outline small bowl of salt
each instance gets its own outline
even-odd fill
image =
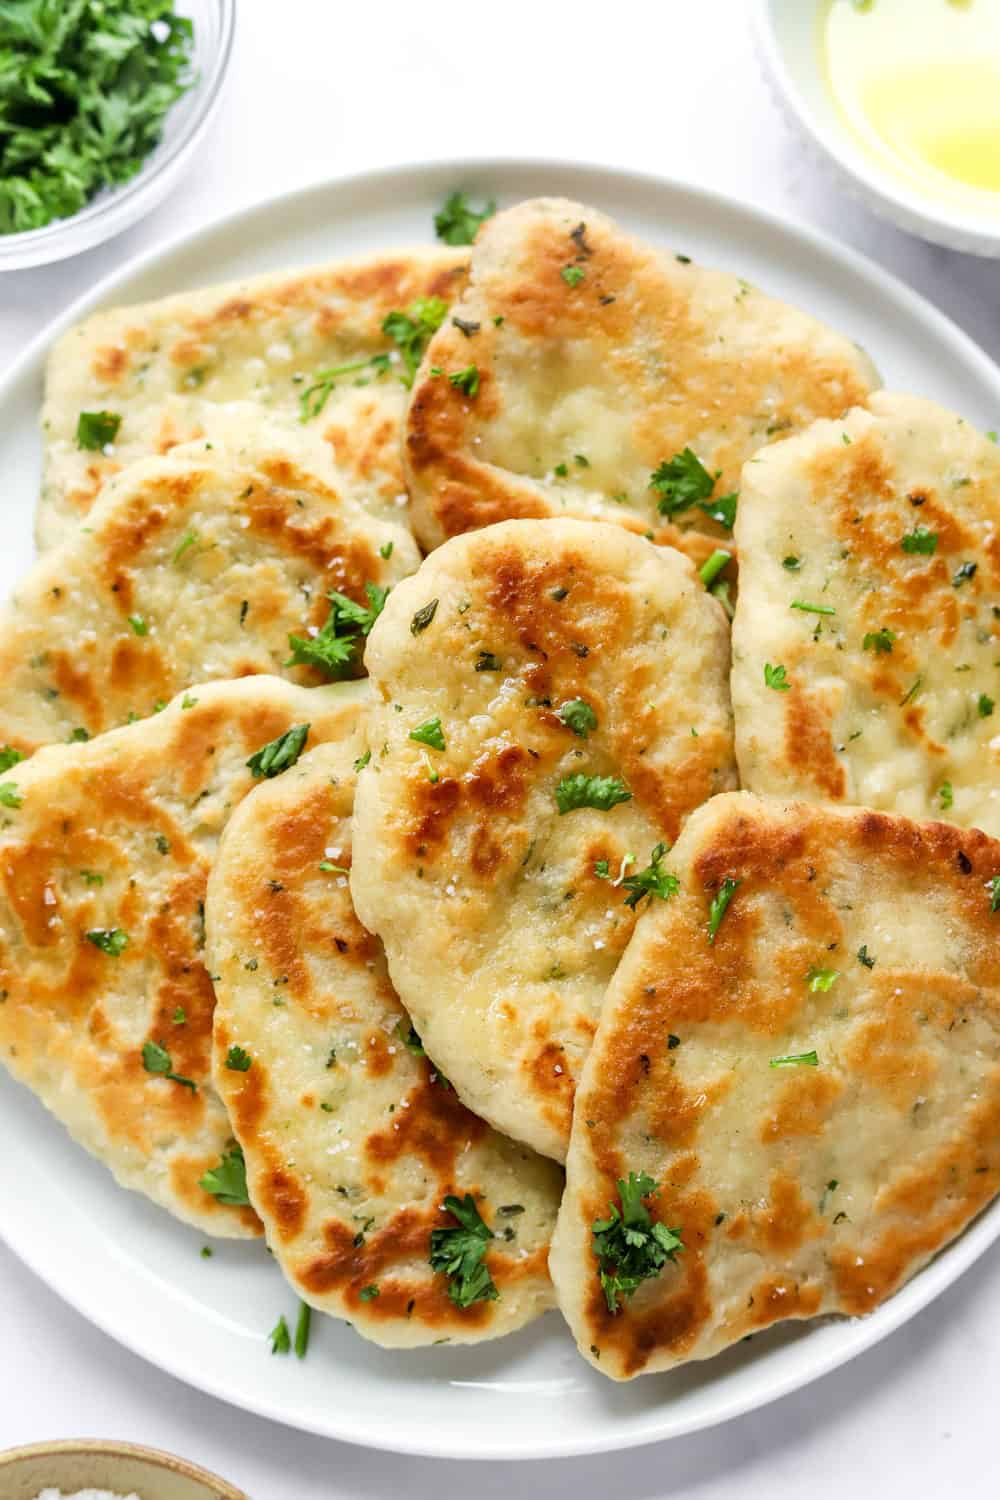
[[[149,1448],[112,1442],[79,1440],[39,1444],[0,1452],[0,1495],[5,1500],[249,1500],[245,1493],[218,1477],[184,1459]]]

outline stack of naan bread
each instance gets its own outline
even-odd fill
[[[510,1332],[557,1302],[587,1359],[616,1379],[703,1357],[781,1319],[870,1311],[965,1227],[1000,1187],[1000,555],[1000,451],[956,416],[915,398],[881,393],[869,359],[846,338],[734,277],[637,243],[597,211],[561,200],[536,200],[486,219],[474,244],[342,263],[97,314],[59,342],[49,365],[38,561],[7,610],[0,648],[0,1045],[5,1063],[119,1179],[209,1235],[262,1235],[299,1296],[385,1346],[474,1341]]]

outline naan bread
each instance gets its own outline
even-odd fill
[[[427,551],[451,535],[512,517],[570,516],[609,520],[681,547],[699,560],[729,534],[689,497],[673,490],[674,515],[660,516],[651,475],[688,447],[716,479],[713,500],[737,490],[742,462],[774,436],[863,402],[878,379],[869,359],[853,343],[798,310],[764,295],[736,276],[692,265],[687,258],[652,250],[594,209],[556,198],[524,202],[484,224],[472,253],[470,284],[428,349],[408,410],[406,443],[415,532]],[[472,366],[478,374],[478,391],[449,379]]]
[[[44,405],[45,473],[37,527],[40,547],[60,544],[87,512],[108,477],[124,465],[203,434],[214,404],[249,398],[292,425],[300,423],[300,399],[320,371],[358,362],[394,347],[381,330],[386,315],[429,296],[451,300],[463,282],[468,251],[440,248],[402,252],[267,275],[95,314],[60,338],[49,359]],[[405,495],[399,457],[400,429],[406,393],[395,365],[380,376],[374,367],[348,371],[336,381],[321,411],[308,424],[329,441],[348,480],[360,488],[371,511],[398,518]],[[123,419],[110,452],[86,451],[76,445],[79,412],[112,411]]]
[[[740,596],[733,628],[733,692],[741,779],[750,791],[864,805],[919,817],[938,817],[1000,833],[1000,450],[963,419],[925,400],[883,392],[840,422],[823,422],[763,453],[746,467],[736,532],[740,556]]]
[[[94,735],[146,714],[193,682],[273,672],[310,686],[327,679],[315,666],[290,666],[289,634],[305,637],[327,620],[331,588],[365,604],[365,583],[389,585],[416,567],[419,555],[407,530],[365,514],[319,439],[279,430],[246,402],[215,411],[212,437],[136,463],[107,485],[84,527],[35,565],[18,586],[12,604],[0,618],[0,740],[27,754],[42,744]]]
[[[212,985],[204,964],[203,897],[221,829],[254,780],[245,762],[261,747],[302,722],[310,725],[307,745],[346,736],[357,723],[368,684],[344,684],[310,691],[270,677],[199,686],[145,722],[78,745],[48,747],[0,777],[0,1055],[11,1073],[32,1088],[79,1142],[108,1166],[117,1179],[209,1234],[240,1238],[261,1232],[251,1208],[227,1205],[201,1188],[198,1181],[231,1151],[231,1127],[211,1080]],[[143,1064],[146,1043],[165,1050],[149,1057],[159,1073]],[[167,1069],[197,1086],[193,1089],[164,1075]]]
[[[782,1319],[871,1312],[953,1238],[996,1194],[1000,1181],[1000,926],[992,882],[1000,875],[1000,845],[983,834],[869,811],[769,802],[740,793],[716,799],[692,817],[668,861],[680,891],[643,917],[611,986],[577,1098],[564,1199],[550,1260],[559,1300],[584,1355],[603,1373],[619,1380],[705,1357]],[[633,1171],[654,1179],[645,1201],[653,1220],[678,1233],[684,1245],[628,1298],[611,1290],[620,1310],[610,1313],[591,1239]],[[709,914],[728,880],[739,882],[710,943]]]
[[[727,625],[721,607],[707,595],[687,559],[611,526],[570,520],[509,522],[447,543],[395,590],[370,638],[366,658],[377,696],[368,725],[372,761],[359,780],[352,890],[360,918],[385,944],[392,980],[432,1054],[469,1107],[502,1131],[559,1160],[565,1154],[576,1078],[592,1037],[604,991],[635,924],[621,880],[647,868],[656,845],[673,840],[687,814],[714,792],[735,785],[729,702]],[[598,807],[572,804],[595,776]]]
[[[348,887],[357,746],[347,740],[323,746],[246,800],[228,826],[210,884],[206,915],[209,961],[216,979],[215,1078],[246,1156],[249,1190],[281,1267],[298,1295],[384,1346],[411,1347],[439,1342],[475,1342],[513,1331],[553,1304],[546,1256],[563,1182],[559,1168],[497,1134],[465,1109],[448,1083],[430,1064],[389,981],[381,946],[356,920]],[[443,1205],[448,1194],[475,1199],[476,1211],[494,1234],[484,1260],[500,1298],[458,1306],[449,1294],[449,1276],[430,1267],[431,1234],[457,1223]],[[243,1071],[228,1066],[236,1046],[251,1059]]]

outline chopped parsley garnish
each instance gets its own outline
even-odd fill
[[[710,499],[717,477],[709,473],[695,454],[688,446],[669,459],[663,461],[651,475],[649,487],[657,493],[657,504],[661,514],[671,516]]]
[[[901,547],[904,552],[910,554],[933,555],[936,549],[938,538],[938,534],[919,524],[913,531],[906,534],[901,538]]]
[[[283,734],[259,749],[245,762],[254,778],[273,778],[296,763],[305,746],[311,725],[306,723],[293,726]]]
[[[480,384],[480,374],[477,366],[473,364],[461,370],[452,372],[448,376],[449,383],[471,399],[477,396]]]
[[[710,944],[714,944],[718,930],[735,893],[741,883],[739,879],[728,876],[724,878],[710,904],[708,926],[708,940]]]
[[[76,432],[76,440],[78,448],[90,451],[99,451],[113,442],[119,430],[122,419],[120,414],[108,411],[80,412]],[[0,203],[6,185],[0,181]]]
[[[867,945],[863,945],[857,952],[857,958],[860,963],[869,970],[875,967],[876,959],[868,953]]]
[[[416,635],[422,633],[432,622],[438,607],[439,600],[435,598],[416,612],[411,621],[410,628],[411,634]]]
[[[789,607],[802,612],[813,613],[818,615],[831,616],[836,614],[835,608],[800,600],[796,600],[791,602]]]
[[[0,149],[0,235],[33,230],[80,212],[99,190],[133,179],[160,140],[164,118],[191,83],[192,21],[174,14],[173,0],[104,0],[100,3],[62,4],[39,0],[7,0],[0,9],[0,47],[2,51],[3,126]]]
[[[188,1088],[193,1092],[197,1091],[197,1086],[194,1081],[173,1071],[170,1053],[160,1044],[153,1041],[147,1041],[142,1048],[143,1067],[148,1073],[162,1076],[169,1080],[176,1082]]]
[[[442,752],[446,749],[446,745],[441,723],[440,717],[436,716],[425,721],[408,733],[410,739],[429,746]]]
[[[100,873],[87,869],[82,869],[78,872],[87,886],[101,886],[104,882],[104,875]]]
[[[950,810],[953,805],[953,788],[950,781],[944,781],[938,789],[938,794],[941,810]]]
[[[897,634],[888,627],[883,627],[877,631],[866,633],[863,638],[863,651],[873,650],[877,654],[882,653],[887,654],[892,652],[894,642],[898,639]]]
[[[557,716],[577,737],[585,738],[598,727],[597,716],[591,706],[581,699],[565,702],[557,711]]]
[[[736,511],[739,497],[737,492],[733,492],[706,502],[699,503],[699,507],[711,518],[728,530],[732,531],[735,523]]]
[[[223,1205],[232,1206],[250,1206],[246,1183],[246,1169],[242,1148],[235,1143],[231,1150],[223,1154],[218,1165],[205,1173],[199,1180],[199,1186]]]
[[[143,637],[148,634],[148,625],[142,616],[134,614],[128,617],[128,622],[136,636]]]
[[[106,954],[117,957],[121,955],[129,943],[129,937],[127,933],[119,928],[106,929],[96,928],[87,931],[86,937],[89,942]]]
[[[80,726],[72,729],[68,737],[68,743],[85,743],[89,741],[91,735],[84,727]]]
[[[305,1302],[301,1300],[297,1319],[293,1345],[295,1354],[300,1360],[305,1357],[308,1347],[311,1323],[311,1306]]]
[[[0,748],[0,774],[9,770],[16,764],[22,761],[24,757],[22,753],[8,744]]]
[[[723,549],[716,549],[699,569],[699,577],[706,588],[710,589],[719,575],[731,559],[732,554]]]
[[[995,705],[994,700],[986,694],[979,694],[977,702],[977,708],[979,717],[984,718],[992,716]]]
[[[476,672],[498,672],[502,670],[502,663],[500,658],[493,653],[485,650],[480,650],[474,668]]]
[[[372,1301],[380,1296],[380,1287],[376,1284],[370,1284],[360,1290],[359,1299],[364,1302]]]
[[[684,1249],[680,1228],[673,1229],[653,1220],[643,1200],[657,1190],[657,1183],[646,1172],[630,1172],[627,1180],[618,1179],[616,1184],[622,1206],[611,1202],[607,1218],[592,1222],[592,1250],[598,1262],[598,1275],[609,1313],[619,1312],[619,1296],[629,1300],[644,1281],[658,1275],[668,1260],[674,1262],[678,1252]]]
[[[353,766],[355,773],[359,773],[370,763],[372,753],[370,748],[354,761]]]
[[[182,1025],[186,1024],[187,1018],[186,1012],[183,1007],[179,1006],[175,1008],[172,1017],[173,1024]]]
[[[577,773],[561,780],[555,790],[555,798],[560,816],[581,807],[607,811],[619,804],[631,800],[632,793],[620,779],[614,777],[590,776],[584,773]]]
[[[386,372],[391,368],[389,354],[379,353],[374,355],[316,372],[310,384],[299,395],[300,410],[299,417],[301,423],[306,423],[321,413],[338,380],[345,375],[371,368],[378,376]]]
[[[952,585],[957,588],[961,586],[963,582],[971,579],[977,572],[978,564],[973,561],[968,561],[961,564],[956,570],[952,577]]]
[[[679,878],[663,869],[662,862],[668,850],[668,846],[661,841],[652,849],[649,864],[646,868],[624,879],[621,885],[629,892],[624,904],[635,910],[644,897],[657,897],[665,901],[670,899],[679,889]]]
[[[810,1066],[818,1066],[819,1060],[815,1049],[801,1054],[789,1055],[771,1059],[769,1064],[772,1068],[803,1065]]]
[[[783,558],[782,563],[783,568],[789,571],[798,571],[801,567],[801,559],[794,555],[789,555]]]
[[[396,1035],[409,1052],[418,1057],[425,1057],[426,1053],[419,1034],[413,1024],[405,1018],[401,1018],[394,1030]]]
[[[449,1297],[458,1308],[465,1309],[479,1301],[498,1300],[499,1294],[484,1260],[487,1245],[495,1236],[482,1219],[470,1194],[466,1193],[462,1200],[451,1194],[445,1197],[442,1207],[458,1221],[456,1227],[440,1228],[431,1231],[429,1263],[433,1271],[445,1274],[449,1280]]]
[[[806,976],[809,990],[815,993],[827,993],[840,976],[839,971],[821,968],[816,966],[810,966]]]
[[[923,677],[918,675],[906,693],[900,701],[899,706],[904,706],[915,699],[922,687],[923,683]]]
[[[282,1315],[268,1336],[271,1342],[271,1355],[280,1354],[284,1355],[290,1353],[291,1343],[290,1334],[285,1317]]]
[[[247,1072],[252,1064],[252,1056],[239,1045],[231,1045],[228,1050],[225,1061],[226,1068],[233,1071]]]
[[[2,782],[0,786],[0,805],[16,810],[22,806],[23,800],[15,782]]]
[[[575,287],[584,280],[585,273],[582,267],[575,265],[566,265],[562,269],[560,274],[568,286]]]
[[[767,687],[780,692],[789,691],[791,686],[787,679],[786,667],[780,664],[774,665],[765,662],[764,669],[764,680]]]
[[[447,312],[447,304],[440,298],[433,297],[417,300],[405,311],[391,311],[382,323],[382,331],[396,344],[401,356],[404,370],[400,377],[405,386],[411,387],[424,352],[432,336],[441,325]]]
[[[496,201],[487,201],[481,209],[474,208],[463,191],[454,191],[447,197],[443,206],[434,216],[435,233],[442,242],[452,246],[471,245],[481,224],[496,213]]]
[[[987,883],[987,888],[990,893],[990,909],[991,913],[996,913],[1000,908],[1000,875],[994,875]]]
[[[362,606],[338,591],[330,591],[327,596],[331,607],[327,620],[316,635],[303,637],[290,634],[288,640],[293,655],[283,665],[304,665],[318,668],[334,679],[343,677],[357,665],[358,648],[367,637],[383,609],[390,589],[367,582],[364,589],[369,603]]]
[[[391,557],[394,549],[394,542],[390,540],[379,547],[379,554],[382,559],[387,560]]]

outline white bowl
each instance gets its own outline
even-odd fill
[[[80,253],[126,229],[156,206],[176,183],[207,130],[217,108],[232,53],[236,11],[235,0],[178,0],[177,13],[192,20],[194,27],[193,66],[196,80],[165,116],[161,140],[137,174],[123,184],[101,191],[75,214],[33,230],[0,235],[0,271],[48,263]]]
[[[41,1443],[0,1453],[0,1495],[5,1500],[31,1500],[48,1487],[69,1495],[83,1489],[106,1490],[118,1495],[138,1494],[144,1500],[250,1500],[242,1491],[194,1464],[161,1451],[130,1444],[90,1440]]]
[[[821,67],[818,26],[822,0],[750,0],[756,39],[766,76],[785,115],[795,123],[842,183],[852,194],[899,227],[954,250],[1000,259],[1000,214],[933,199],[908,186],[868,156],[841,121]]]

